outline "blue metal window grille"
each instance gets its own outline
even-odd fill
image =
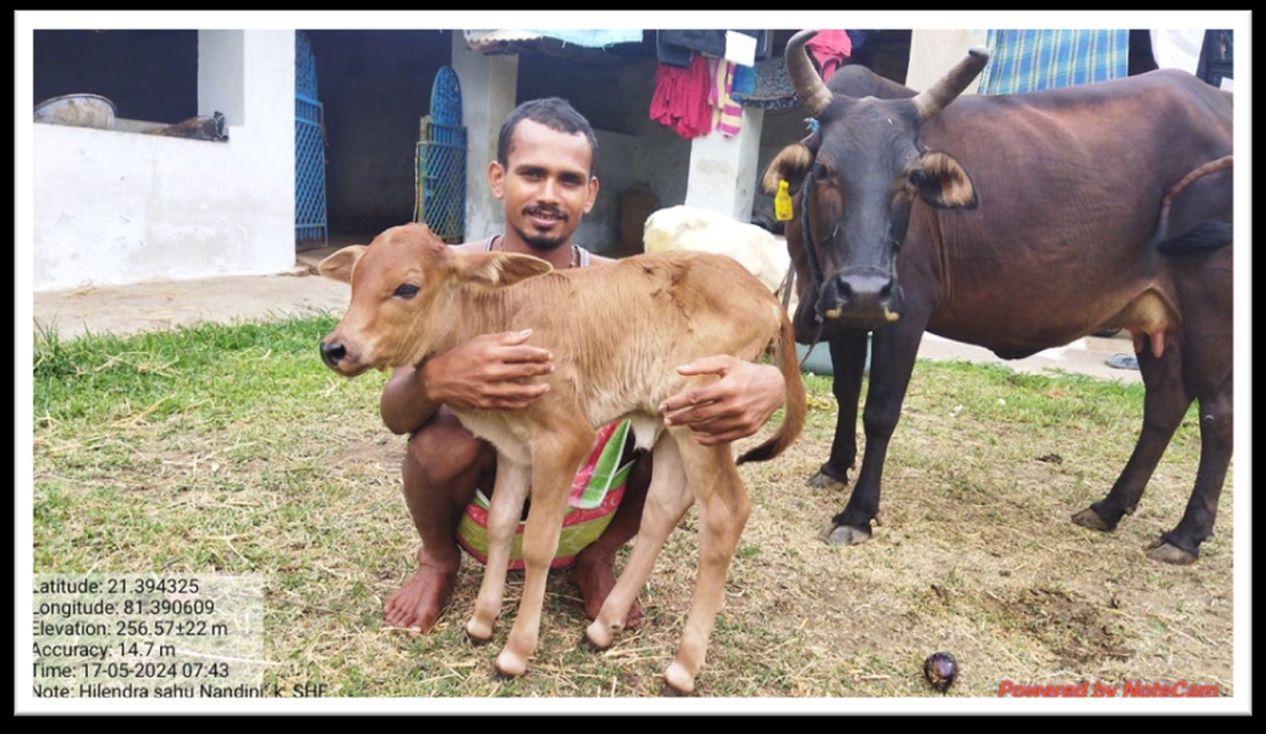
[[[439,237],[450,244],[460,242],[464,239],[466,192],[466,130],[461,124],[461,92],[457,74],[449,67],[441,67],[432,85],[430,114],[421,118],[419,140],[415,149],[415,201],[414,222],[423,222]]]
[[[328,243],[328,232],[325,171],[325,154],[326,142],[323,115],[323,106],[318,99],[316,64],[310,41],[305,33],[296,30],[295,139],[295,236],[297,242],[317,240]]]

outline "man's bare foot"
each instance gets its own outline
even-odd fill
[[[432,561],[422,548],[418,553],[418,570],[384,605],[384,621],[388,626],[413,629],[421,633],[427,633],[434,625],[452,593],[460,564],[460,557],[456,564],[443,564]]]
[[[595,620],[608,595],[615,585],[614,562],[613,557],[601,555],[595,543],[587,547],[577,555],[572,573],[584,599],[585,615],[590,620]],[[627,613],[625,621],[625,629],[636,629],[640,623],[643,613],[636,599]]]

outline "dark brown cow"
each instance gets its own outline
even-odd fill
[[[987,51],[975,49],[939,83],[919,94],[856,67],[845,67],[824,86],[803,52],[808,30],[788,42],[786,64],[802,99],[820,124],[815,134],[781,152],[764,176],[767,190],[786,178],[797,195],[795,218],[785,230],[801,286],[795,325],[800,342],[830,341],[840,418],[830,459],[811,483],[845,482],[856,455],[855,428],[867,331],[873,330],[871,385],[863,419],[867,442],[857,485],[844,511],[835,516],[831,543],[863,543],[878,509],[882,468],[924,331],[987,347],[1003,358],[1020,358],[1103,329],[1126,328],[1133,337],[1146,389],[1144,425],[1131,459],[1106,497],[1072,518],[1079,525],[1107,532],[1134,509],[1161,455],[1193,399],[1199,401],[1202,450],[1195,486],[1182,521],[1150,547],[1148,557],[1172,563],[1193,563],[1212,528],[1232,449],[1231,96],[1184,73],[1165,69],[1126,79],[1022,95],[956,97],[987,63]]]

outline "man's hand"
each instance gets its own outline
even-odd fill
[[[547,350],[523,344],[532,335],[530,330],[482,335],[464,344],[430,358],[420,368],[421,375],[428,400],[463,409],[517,409],[525,407],[549,390],[548,383],[532,382],[531,378],[553,372],[552,356]]]
[[[750,363],[731,356],[723,355],[704,358],[678,368],[679,375],[717,374],[722,378],[712,384],[684,391],[668,399],[659,408],[665,415],[665,425],[686,425],[700,434],[694,440],[707,446],[730,442],[754,434],[784,402],[785,384],[781,373],[776,367]]]

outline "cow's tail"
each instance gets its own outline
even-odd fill
[[[779,455],[799,437],[805,423],[807,408],[806,397],[800,369],[796,356],[794,332],[789,318],[783,313],[779,336],[775,344],[774,358],[784,378],[785,386],[784,420],[773,436],[758,446],[744,453],[738,460],[738,464],[753,461],[766,461]]]
[[[1151,241],[1160,253],[1167,255],[1202,255],[1210,253],[1232,243],[1233,229],[1231,222],[1212,219],[1200,221],[1193,225],[1187,225],[1185,231],[1175,231],[1171,228],[1170,215],[1172,206],[1182,193],[1195,181],[1210,174],[1233,168],[1233,156],[1227,155],[1193,169],[1168,191],[1163,199],[1157,228]],[[1225,194],[1230,195],[1228,178]]]

